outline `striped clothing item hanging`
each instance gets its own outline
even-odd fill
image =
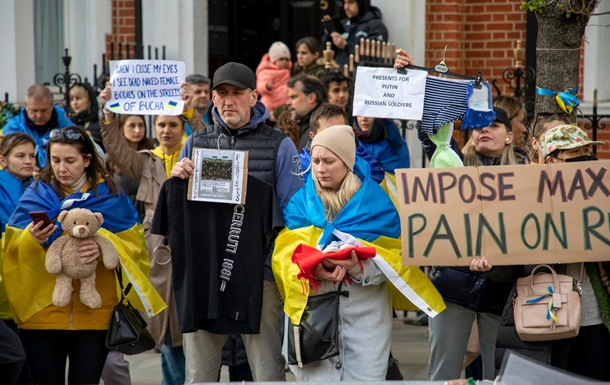
[[[428,76],[426,81],[424,103],[421,129],[425,132],[431,134],[436,134],[440,126],[447,123],[455,121],[464,117],[468,107],[467,98],[468,84],[472,82],[469,80],[460,80]]]

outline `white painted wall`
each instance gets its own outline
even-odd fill
[[[593,100],[593,89],[598,88],[598,114],[610,114],[610,77],[607,72],[607,65],[610,61],[610,26],[610,14],[591,17],[585,32],[585,37],[586,41],[585,45],[583,89],[584,89],[582,109],[585,114],[591,113],[591,108]],[[605,13],[610,12],[610,1],[601,1],[594,13]]]
[[[383,16],[383,20],[389,32],[389,41],[395,44],[397,48],[402,48],[410,52],[416,62],[420,64],[424,64],[425,46],[425,1],[421,0],[372,0],[371,3],[381,9]],[[417,136],[416,130],[407,130],[406,140],[409,148],[411,160],[411,167],[422,167],[422,152],[421,143]]]
[[[187,74],[198,72],[206,75],[208,71],[208,41],[207,0],[147,0],[142,2],[142,24],[143,44],[159,48],[159,57],[161,58],[161,47],[166,46],[166,60],[180,60],[185,62]]]
[[[2,58],[0,62],[0,98],[4,101],[4,93],[8,91],[11,102],[23,103],[27,89],[35,80],[35,66],[34,57],[33,0],[0,0],[0,45],[2,49]]]
[[[106,35],[112,33],[112,5],[111,0],[64,0],[64,44],[72,58],[69,71],[81,75],[83,81],[87,78],[89,82],[93,84],[93,65],[98,64],[98,77],[102,68],[102,53],[106,51],[105,42]]]

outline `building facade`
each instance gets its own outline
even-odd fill
[[[21,103],[28,86],[36,82],[53,84],[54,75],[63,71],[62,57],[67,49],[71,57],[70,70],[91,81],[103,69],[103,60],[126,58],[126,45],[130,45],[130,56],[134,57],[134,45],[146,57],[185,61],[187,73],[211,74],[217,67],[230,60],[240,61],[254,69],[273,41],[282,40],[292,48],[297,39],[305,35],[322,36],[322,29],[319,21],[323,14],[342,13],[342,0],[89,0],[0,0],[0,34],[5,54],[0,64],[0,93],[8,93],[10,101]],[[442,60],[446,45],[445,61],[453,72],[472,75],[481,70],[486,80],[495,81],[498,90],[504,94],[511,94],[515,91],[502,78],[504,70],[515,66],[515,50],[519,40],[525,52],[524,65],[535,68],[536,30],[535,16],[519,10],[522,0],[372,0],[372,4],[380,8],[392,42],[412,53],[417,64],[433,66]],[[582,48],[580,97],[583,114],[591,113],[594,90],[597,88],[598,114],[610,115],[610,76],[605,76],[604,63],[610,61],[610,22],[610,14],[591,17]],[[610,128],[599,130],[598,138],[610,142]],[[610,1],[601,1],[598,13],[610,12]],[[610,158],[610,150],[607,144],[597,151]],[[119,42],[122,46],[121,57],[118,51]],[[92,70],[95,64],[98,68],[97,74]]]

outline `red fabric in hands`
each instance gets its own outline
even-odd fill
[[[354,249],[359,260],[372,258],[376,256],[376,249],[373,247],[348,247],[336,252],[329,252],[325,253],[313,247],[303,244],[299,244],[293,253],[291,261],[299,266],[300,272],[297,276],[298,279],[305,279],[310,283],[315,292],[317,292],[318,282],[314,272],[316,266],[326,258],[342,260],[351,259],[351,253]]]

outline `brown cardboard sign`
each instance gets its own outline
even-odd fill
[[[610,260],[610,160],[542,165],[471,167],[428,169],[396,169],[396,177],[402,233],[403,261],[404,265],[433,266],[469,265],[473,257],[486,256],[492,265],[506,265],[595,261]]]

